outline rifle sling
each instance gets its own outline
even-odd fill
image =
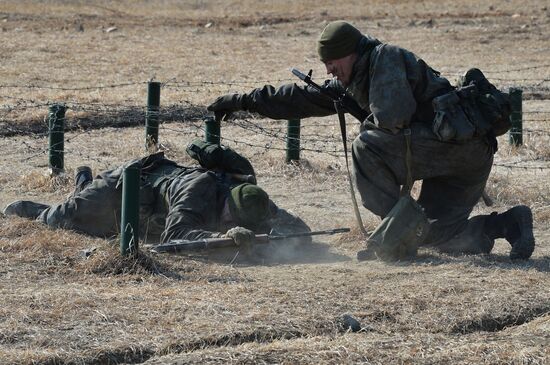
[[[401,196],[409,195],[413,185],[412,173],[412,169],[411,164],[412,164],[411,141],[411,128],[407,128],[403,130],[406,145],[406,149],[405,162],[407,171],[406,184],[402,186],[401,192]]]
[[[349,167],[347,148],[347,139],[346,126],[345,115],[340,105],[340,101],[334,100],[334,105],[338,115],[344,150],[346,166],[347,174],[350,187],[350,191],[352,202],[353,207],[358,226],[363,235],[367,238],[368,233],[364,227],[356,199],[354,187]]]

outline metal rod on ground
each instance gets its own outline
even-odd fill
[[[49,107],[48,119],[49,135],[49,164],[52,174],[57,174],[63,171],[64,167],[64,127],[66,107],[62,104],[54,104]]]
[[[159,118],[160,104],[160,82],[152,82],[151,80],[148,84],[146,119],[146,149],[150,148],[157,145],[158,141]]]
[[[286,146],[287,150],[286,155],[286,161],[287,163],[293,160],[300,160],[300,119],[296,119],[292,120],[288,120],[287,131],[287,141]]]
[[[510,88],[509,92],[512,111],[510,118],[511,124],[511,128],[509,132],[509,138],[510,144],[517,146],[522,145],[523,141],[522,128],[522,90],[518,88]]]
[[[139,198],[140,176],[140,166],[136,164],[126,167],[123,173],[122,205],[121,210],[121,232],[120,251],[122,256],[133,255],[137,255],[138,251],[139,233]]]
[[[207,117],[204,119],[205,127],[205,141],[219,145],[220,145],[221,128],[221,124],[220,121],[212,117]]]

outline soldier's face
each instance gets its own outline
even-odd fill
[[[354,64],[357,59],[357,53],[353,53],[349,55],[342,58],[325,62],[327,73],[338,79],[342,83],[344,87],[348,86],[351,80],[351,76]]]

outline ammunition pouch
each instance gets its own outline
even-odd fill
[[[480,70],[474,68],[469,70],[459,79],[456,89],[433,99],[432,103],[435,115],[432,125],[432,130],[440,140],[445,141],[453,140],[462,141],[478,136],[492,135],[497,136],[504,134],[511,127],[509,117],[511,113],[511,108],[508,95],[500,91],[488,81]]]
[[[468,114],[472,114],[471,102],[469,94],[475,91],[475,86],[469,86],[466,88],[454,90],[433,99],[432,103],[435,114],[434,120],[432,126],[432,130],[440,140],[445,141],[451,140],[462,141],[470,139],[473,137],[476,131],[475,119],[470,118]]]

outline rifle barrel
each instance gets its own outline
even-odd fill
[[[281,240],[291,238],[322,235],[333,235],[333,234],[349,232],[351,228],[336,228],[336,229],[316,231],[308,232],[296,233],[284,235],[277,235],[269,236],[269,241],[276,240]]]
[[[301,72],[295,68],[291,68],[291,72],[296,76],[302,80],[304,80],[306,79],[306,75]]]
[[[172,252],[205,250],[207,249],[214,248],[234,247],[235,245],[234,241],[230,238],[208,238],[192,241],[179,239],[170,241],[169,243],[158,245],[153,247],[152,250],[156,252]],[[331,235],[339,233],[349,232],[351,228],[336,228],[336,229],[317,231],[296,233],[285,235],[272,235],[260,234],[256,235],[255,243],[267,243],[270,241],[282,240],[292,238],[321,235]]]

